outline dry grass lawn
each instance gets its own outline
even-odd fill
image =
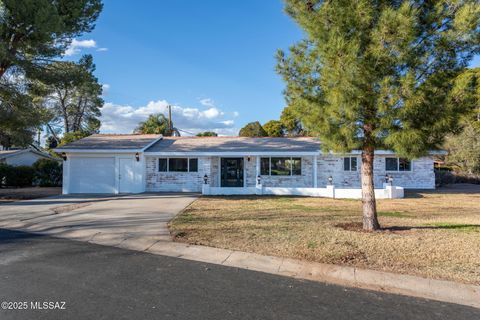
[[[318,198],[288,197],[201,197],[170,223],[170,228],[176,241],[184,242],[326,263],[351,265],[366,268],[476,284],[480,284],[480,187],[462,190],[448,189],[427,192],[409,193],[405,199],[385,200],[378,201],[379,220],[384,230],[372,233],[362,232],[359,228],[361,221],[361,202],[357,200],[345,200]]]

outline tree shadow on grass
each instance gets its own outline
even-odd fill
[[[394,226],[390,227],[382,228],[382,230],[389,231],[398,231],[419,230],[449,230],[472,231],[476,231],[476,230],[480,231],[480,225],[476,224],[435,224],[437,225],[419,226]]]
[[[396,232],[418,230],[446,230],[469,231],[480,231],[480,224],[459,224],[437,223],[439,224],[420,226],[396,226],[384,227],[377,231],[384,232]],[[334,226],[348,231],[369,232],[364,230],[361,222],[350,222],[348,223],[339,223]]]

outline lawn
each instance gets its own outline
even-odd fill
[[[480,285],[480,187],[464,189],[447,189],[428,192],[409,192],[406,199],[378,200],[379,221],[384,229],[378,232],[369,233],[361,231],[361,202],[357,200],[293,197],[200,197],[170,223],[170,228],[175,241],[191,243],[325,263],[340,264],[385,271],[417,275],[431,278],[451,280]]]

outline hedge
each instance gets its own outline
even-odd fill
[[[58,161],[46,159],[41,159],[33,164],[33,168],[35,173],[34,180],[35,184],[44,187],[48,187],[61,186],[62,180],[62,165]]]
[[[0,186],[13,187],[26,187],[34,185],[43,186],[41,187],[61,186],[62,178],[62,166],[58,161],[46,159],[40,159],[31,166],[13,166],[5,164],[0,164]]]

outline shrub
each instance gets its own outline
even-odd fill
[[[11,166],[7,173],[6,178],[6,185],[8,186],[21,187],[32,186],[33,181],[34,177],[34,171],[32,167],[28,166]]]
[[[58,161],[47,159],[40,159],[33,164],[33,168],[35,177],[35,184],[36,184],[42,187],[49,187],[60,186],[62,182],[62,165]]]
[[[4,163],[0,163],[0,187],[6,186],[7,184],[7,177],[11,175],[11,171],[13,167]]]
[[[461,183],[480,184],[480,175],[470,174],[459,173],[448,171],[440,170],[435,172],[436,185],[439,186],[449,184]]]

